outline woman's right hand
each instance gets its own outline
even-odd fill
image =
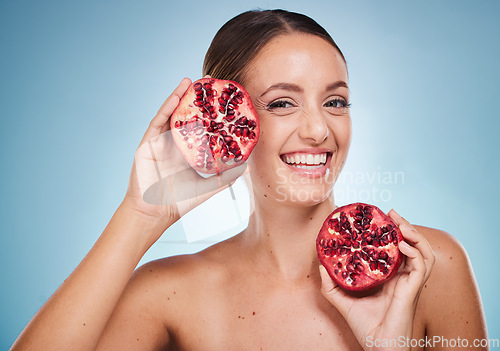
[[[189,78],[184,78],[179,85],[166,100],[150,123],[136,152],[130,177],[128,189],[122,204],[133,210],[145,215],[149,220],[156,222],[162,229],[160,234],[183,215],[216,193],[226,188],[234,182],[247,169],[245,164],[218,175],[207,178],[203,178],[190,167],[173,141],[170,131],[170,118],[181,98],[192,82]]]

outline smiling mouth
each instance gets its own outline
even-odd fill
[[[320,168],[325,166],[327,162],[329,154],[328,152],[311,154],[312,153],[304,153],[293,153],[282,155],[280,157],[282,161],[291,167],[309,170]]]

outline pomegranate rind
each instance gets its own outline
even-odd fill
[[[352,291],[366,291],[386,282],[396,274],[402,262],[402,256],[397,244],[404,239],[397,225],[385,213],[375,206],[362,203],[355,203],[335,209],[325,220],[316,240],[316,247],[319,260],[333,280],[344,289]]]
[[[236,82],[211,78],[203,78],[192,83],[180,100],[179,104],[171,116],[170,125],[174,141],[186,160],[193,169],[204,176],[220,173],[243,164],[248,158],[258,140],[260,129],[259,119],[250,97],[244,88]]]

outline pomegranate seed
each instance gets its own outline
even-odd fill
[[[244,116],[240,118],[234,123],[236,124],[240,124],[238,125],[244,126],[248,124],[248,119]]]

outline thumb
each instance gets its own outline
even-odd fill
[[[206,178],[197,177],[198,181],[195,182],[194,187],[191,189],[194,193],[189,193],[189,197],[193,197],[197,198],[198,204],[205,201],[217,193],[227,188],[233,184],[236,180],[239,177],[243,174],[248,171],[248,167],[246,163],[231,169],[225,171],[219,174]],[[184,199],[188,197],[185,189],[184,193],[184,197],[176,196],[176,200]]]
[[[218,182],[219,180],[221,186],[233,184],[232,183],[239,177],[250,170],[247,168],[249,167],[246,162],[241,165],[223,172],[219,174],[219,177]]]
[[[332,305],[336,307],[339,312],[345,317],[347,312],[350,307],[352,303],[352,297],[347,294],[338,284],[334,282],[323,265],[320,265],[319,268],[322,283],[321,286],[321,291],[323,295]]]

